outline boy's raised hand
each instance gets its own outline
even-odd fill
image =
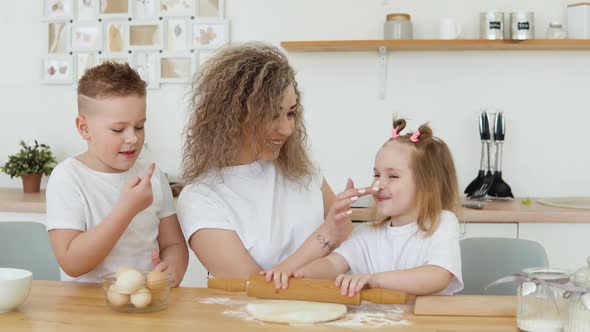
[[[122,190],[121,199],[120,198],[121,203],[135,215],[151,205],[153,201],[153,196],[151,184],[151,178],[155,169],[155,164],[151,163],[148,167],[143,177],[133,177],[127,181]]]

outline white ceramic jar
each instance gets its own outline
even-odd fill
[[[577,3],[568,5],[567,10],[567,32],[568,38],[573,39],[590,39],[590,3],[586,2]]]

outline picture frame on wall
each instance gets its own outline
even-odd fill
[[[131,54],[127,53],[120,53],[116,54],[108,53],[99,53],[98,57],[98,61],[97,65],[106,62],[106,61],[110,61],[118,63],[126,63],[131,65],[132,63],[132,58]]]
[[[99,8],[100,0],[76,0],[76,16],[78,21],[97,21],[99,12]]]
[[[132,6],[133,8],[132,0],[100,0],[99,9],[99,18],[109,19],[110,18],[132,18]]]
[[[215,51],[209,50],[203,50],[195,52],[197,68],[200,70],[204,65],[207,61],[209,59],[215,54]]]
[[[196,19],[191,22],[191,48],[196,50],[207,49],[216,49],[228,43],[229,43],[229,21],[224,19]]]
[[[47,40],[47,53],[52,54],[65,54],[69,53],[70,49],[70,27],[69,23],[63,22],[49,22],[46,24],[47,32],[46,30]]]
[[[74,17],[74,0],[43,0],[43,19],[47,21],[64,20],[72,20]]]
[[[159,0],[133,0],[133,14],[134,18],[139,19],[156,19],[158,16],[158,10]]]
[[[185,17],[191,17],[196,15],[196,0],[159,0],[159,16],[164,17],[172,17],[176,16]]]
[[[197,11],[197,16],[200,18],[223,18],[225,15],[224,7],[225,9],[225,0],[198,0]]]
[[[75,52],[84,51],[101,51],[103,44],[102,26],[99,22],[95,23],[88,22],[86,23],[79,23],[71,25],[71,50]]]
[[[189,45],[190,41],[189,21],[185,19],[181,18],[168,18],[165,22],[165,48],[167,52],[180,52],[185,51],[190,49]]]
[[[160,83],[187,83],[191,82],[193,76],[197,69],[196,59],[194,53],[187,52],[183,53],[162,53],[160,56]]]
[[[162,21],[156,20],[152,21],[142,21],[144,22],[134,21],[129,23],[128,41],[129,49],[132,50],[159,50],[163,49],[163,26]]]
[[[140,76],[147,84],[147,89],[156,89],[160,87],[160,55],[159,51],[137,51],[132,53],[132,67],[137,71]]]
[[[51,55],[43,58],[42,63],[42,82],[45,84],[69,84],[73,83],[74,71],[73,60],[71,55]]]
[[[95,66],[98,65],[98,54],[94,52],[80,52],[75,55],[76,61],[76,82],[82,77],[86,70]]]
[[[129,49],[128,41],[129,37],[129,30],[128,21],[120,20],[106,20],[102,22],[104,27],[104,42],[103,51],[107,53],[116,53],[127,52]]]

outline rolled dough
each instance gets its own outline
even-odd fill
[[[293,323],[306,323],[311,324],[336,320],[343,317],[347,312],[347,307],[342,304],[324,303],[303,301],[285,300],[261,300],[247,305],[246,309],[255,319],[267,322],[280,323],[286,324]]]

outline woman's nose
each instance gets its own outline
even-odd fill
[[[290,120],[290,118],[286,116],[282,116],[280,121],[277,130],[280,135],[285,136],[291,136],[293,132],[294,122]]]

